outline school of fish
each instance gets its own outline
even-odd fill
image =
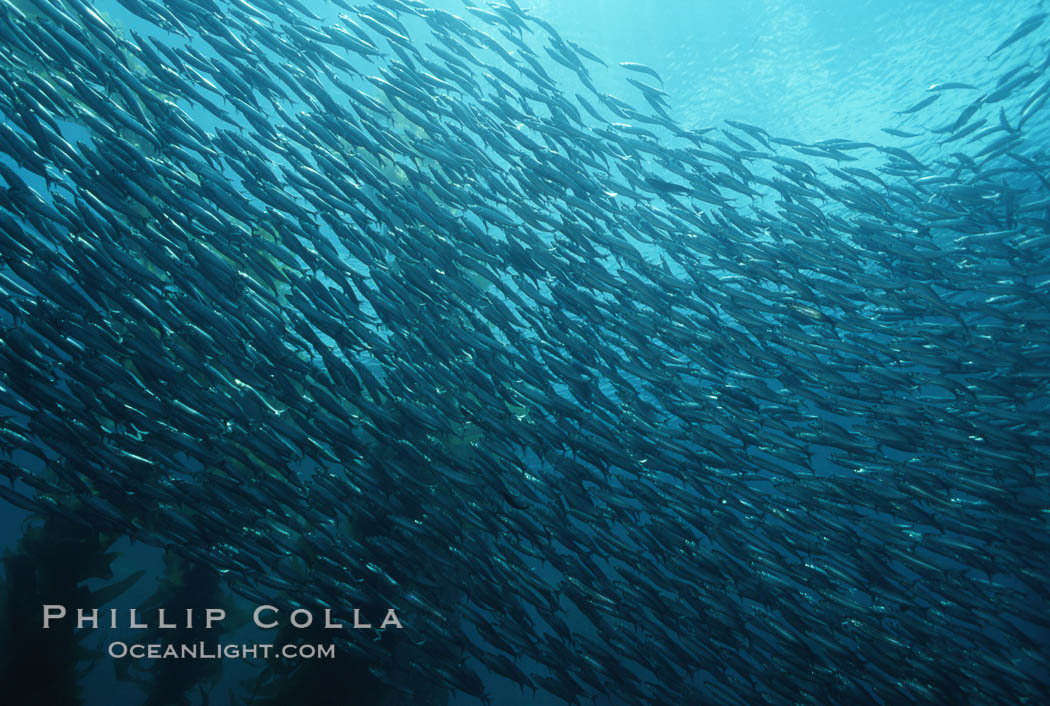
[[[742,122],[687,129],[674,119],[659,73],[646,65],[596,56],[511,0],[466,6],[461,16],[411,0],[306,7],[303,0],[114,0],[140,21],[125,30],[90,0],[0,0],[0,497],[27,510],[60,513],[214,565],[246,599],[334,609],[396,607],[405,628],[340,639],[408,703],[424,703],[423,684],[489,701],[493,679],[576,703],[649,704],[1050,704],[1050,492],[1050,154],[1047,150],[1050,53],[1045,12],[1031,14],[987,57],[987,83],[941,82],[902,108],[883,145],[835,138],[807,145]],[[623,76],[623,96],[597,89],[595,74]]]

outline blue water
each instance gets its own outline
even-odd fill
[[[729,118],[762,126],[773,134],[809,142],[835,137],[856,140],[887,140],[881,129],[902,122],[893,114],[920,100],[928,84],[947,80],[967,82],[993,79],[1012,61],[1007,53],[990,62],[982,61],[1011,30],[1045,3],[1022,0],[987,2],[971,0],[901,0],[848,2],[801,0],[796,2],[667,0],[640,5],[619,0],[547,0],[531,4],[536,14],[550,21],[567,37],[588,48],[612,65],[625,60],[652,65],[660,74],[671,97],[672,115],[688,127],[708,127]],[[625,84],[611,77],[605,85],[626,93]],[[450,2],[433,6],[456,11],[463,3]]]

